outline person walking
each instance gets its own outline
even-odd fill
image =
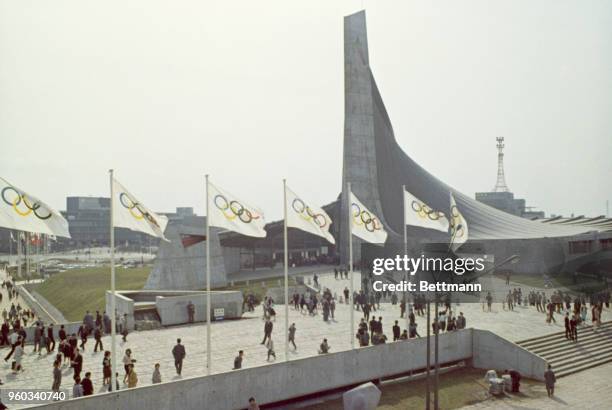
[[[101,326],[97,326],[94,331],[95,344],[94,349],[94,353],[97,352],[98,346],[100,350],[100,351],[104,351],[103,346],[101,339],[102,335],[102,330]]]
[[[158,363],[156,363],[154,367],[154,370],[152,376],[152,384],[157,384],[162,382],[162,380],[160,370],[160,364]]]
[[[22,366],[22,359],[24,354],[24,350],[22,344],[18,344],[15,349],[14,354],[13,373],[17,373],[18,371],[22,371],[24,370]]]
[[[297,351],[297,347],[295,343],[295,338],[296,328],[295,323],[292,323],[289,329],[288,341],[293,345],[295,351],[296,349]]]
[[[104,354],[103,363],[102,361],[103,367],[103,385],[111,385],[111,376],[112,372],[111,359],[111,352],[109,351],[105,351]]]
[[[271,356],[273,356],[275,360],[276,358],[274,348],[274,344],[272,339],[270,335],[266,345],[267,349],[267,361],[269,361]]]
[[[399,325],[398,324],[398,320],[396,320],[394,325],[392,328],[393,337],[393,341],[395,341],[399,340],[401,334],[401,330]]]
[[[34,331],[34,352],[38,351],[40,355],[41,343],[42,334],[43,332],[42,327],[43,326],[37,325]]]
[[[172,352],[174,359],[176,371],[179,376],[181,375],[183,361],[186,355],[185,347],[181,344],[181,340],[182,339],[178,338],[177,343],[172,350]]]
[[[9,361],[8,360],[13,354],[17,345],[21,345],[21,340],[19,335],[15,330],[9,335],[8,339],[11,346],[11,350],[10,351],[4,359],[5,362]]]
[[[555,374],[552,369],[551,365],[549,364],[547,369],[544,374],[544,376],[548,397],[552,397],[554,394],[554,386],[556,382],[556,378]]]
[[[573,340],[576,344],[578,341],[577,327],[578,319],[575,313],[570,320],[570,328],[571,340]]]
[[[60,392],[59,391],[61,385],[62,373],[60,369],[60,364],[61,362],[56,360],[53,365],[53,378],[52,391],[56,392]]]
[[[78,348],[76,349],[75,350],[74,357],[71,362],[71,367],[73,368],[74,372],[74,377],[80,377],[80,372],[82,371],[83,361],[83,357],[80,353]]]
[[[83,324],[79,328],[77,332],[81,339],[80,349],[84,351],[85,345],[87,342],[88,333],[87,326]]]
[[[129,366],[128,379],[128,388],[133,388],[137,386],[138,379],[134,364],[130,364]]]
[[[47,344],[47,348],[48,352],[53,352],[55,349],[55,342],[53,328],[53,324],[51,323],[47,329],[47,336],[46,340]]]
[[[271,335],[273,328],[273,324],[269,318],[267,318],[264,327],[264,337],[261,343],[263,345],[265,345],[266,341],[267,340],[271,339]]]
[[[123,361],[125,373],[123,381],[124,384],[127,383],[129,374],[130,368],[134,361],[131,355],[131,349],[126,349],[125,354],[122,360]]]

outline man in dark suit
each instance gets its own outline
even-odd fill
[[[271,338],[271,334],[273,329],[273,324],[268,317],[264,326],[264,338],[262,342],[261,343],[262,345],[265,344],[266,340],[270,338]]]
[[[565,338],[569,340],[572,339],[571,328],[570,324],[569,313],[566,313],[564,320],[565,326]]]
[[[79,349],[75,349],[75,355],[73,359],[72,360],[71,365],[74,371],[74,378],[79,377],[80,377],[80,372],[82,371],[83,361],[83,356],[80,354]]]
[[[393,333],[393,340],[395,341],[399,340],[401,332],[400,325],[399,327],[398,322],[396,319],[394,326],[392,327]]]
[[[53,331],[53,324],[51,323],[47,329],[47,341],[46,339],[47,346],[46,346],[48,351],[52,352],[55,348],[55,341]]]
[[[174,347],[172,351],[172,353],[174,357],[175,363],[175,367],[178,375],[181,375],[183,361],[186,355],[185,349],[183,345],[181,343],[181,338],[177,339],[177,343]]]

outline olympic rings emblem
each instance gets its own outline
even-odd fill
[[[39,220],[48,220],[52,215],[51,211],[45,207],[44,207],[38,202],[33,202],[27,198],[26,193],[21,193],[15,188],[11,186],[6,186],[2,190],[0,195],[4,203],[12,207],[17,214],[23,217],[30,215],[32,212]],[[23,203],[25,209],[19,206]]]
[[[239,202],[235,200],[230,201],[223,195],[219,194],[215,196],[213,201],[216,207],[221,211],[225,218],[231,221],[237,218],[244,223],[250,223],[251,221],[259,219],[261,217],[255,212],[251,211]]]
[[[130,214],[137,220],[141,220],[145,219],[152,224],[159,228],[160,226],[156,219],[139,203],[133,201],[126,193],[122,193],[119,195],[119,199],[122,206],[129,210]]]
[[[351,208],[352,219],[354,224],[359,226],[364,225],[369,232],[373,232],[378,230],[382,230],[382,225],[378,219],[366,210],[362,210],[360,206],[356,203],[352,203]]]
[[[461,238],[465,235],[465,230],[462,224],[460,224],[460,214],[456,205],[452,205],[451,208],[451,217],[449,223],[452,233],[455,238]]]
[[[445,217],[443,213],[439,211],[435,211],[428,206],[423,203],[413,200],[411,204],[412,210],[421,218],[428,218],[434,221],[438,220],[443,217]]]
[[[316,214],[302,200],[298,198],[293,200],[292,205],[293,210],[303,219],[309,222],[312,221],[320,228],[324,228],[328,224],[327,219],[324,215],[320,213]]]

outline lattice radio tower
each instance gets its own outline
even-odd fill
[[[494,186],[493,192],[509,192],[509,189],[506,183],[505,178],[503,162],[504,155],[503,150],[505,146],[504,141],[504,137],[496,137],[497,144],[496,146],[498,150],[498,164],[497,179],[495,187]]]

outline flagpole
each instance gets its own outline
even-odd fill
[[[211,360],[212,356],[211,351],[211,300],[210,277],[210,227],[209,220],[210,216],[209,209],[209,175],[205,174],[206,186],[206,233],[205,231],[206,239],[206,309],[207,333],[206,337],[207,365],[207,375],[211,375]]]
[[[351,184],[349,181],[347,185],[348,225],[349,247],[349,266],[350,288],[349,303],[350,313],[350,317],[351,349],[355,348],[354,316],[354,285],[353,262],[352,230],[352,225],[351,194]]]
[[[21,231],[17,231],[17,276],[21,278],[22,268],[22,245],[21,241],[22,235]]]
[[[284,284],[285,306],[285,360],[288,361],[289,359],[289,343],[288,339],[289,331],[289,303],[288,280],[288,246],[287,223],[287,204],[286,183],[286,179],[283,179],[283,195],[284,201],[283,205],[284,213]]]
[[[117,370],[116,361],[116,300],[115,302],[116,294],[114,251],[115,246],[114,229],[114,214],[113,210],[114,200],[113,177],[114,169],[109,169],[110,195],[110,255],[111,277],[111,304],[110,308],[111,322],[111,383],[110,390],[112,391],[116,389],[116,368]]]
[[[25,256],[26,256],[26,275],[27,277],[30,273],[30,239],[31,237],[29,232],[26,232]],[[24,278],[19,278],[22,279]]]
[[[13,235],[12,230],[9,230],[9,255],[8,259],[7,272],[8,272],[10,265],[11,267],[12,249]]]
[[[407,255],[407,236],[406,213],[406,204],[405,185],[402,185],[402,191],[403,213],[403,247],[404,255]],[[405,315],[405,322],[406,330],[409,330],[409,321],[408,296],[404,291]],[[404,273],[404,278],[407,283],[408,280],[408,274],[406,270]]]

